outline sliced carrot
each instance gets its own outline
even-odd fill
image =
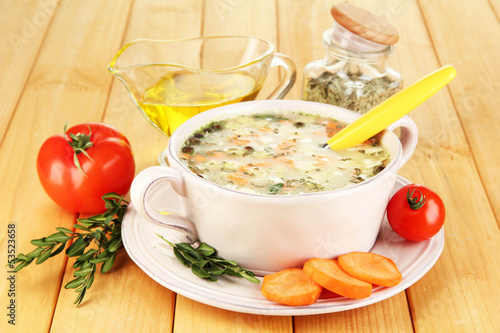
[[[328,164],[332,162],[328,157],[324,156],[316,156],[314,157],[315,163],[314,161],[314,166],[323,166]]]
[[[313,134],[319,136],[325,136],[326,133],[323,131],[312,131]]]
[[[190,154],[186,153],[181,153],[180,155],[182,160],[183,159],[189,160],[190,158]]]
[[[294,163],[293,159],[289,158],[291,157],[286,156],[282,155],[284,156],[280,156],[276,158],[276,160],[286,164],[293,165]]]
[[[402,281],[402,276],[395,263],[390,259],[378,254],[367,252],[353,252],[339,256],[338,261],[339,265],[345,272],[354,277],[363,281],[374,284],[386,287],[390,287],[398,285]]]
[[[282,150],[287,150],[292,147],[295,147],[296,145],[295,141],[290,140],[286,140],[282,142],[283,143],[279,145],[278,148]]]
[[[369,283],[362,281],[351,276],[341,269],[337,261],[333,259],[311,258],[304,265],[303,269],[307,275],[309,275],[313,281],[325,288],[333,292],[343,296],[358,299],[369,297],[371,295],[372,285]]]
[[[315,303],[321,294],[323,288],[317,284],[300,268],[290,268],[268,275],[264,276],[261,288],[261,293],[268,299],[285,305],[298,306],[309,305]]]
[[[323,290],[320,296],[320,299],[329,299],[338,298],[342,297],[342,296],[329,290],[325,288],[323,288]]]
[[[199,163],[206,161],[206,159],[203,155],[197,154],[193,156],[194,161],[195,161]]]
[[[236,173],[232,173],[227,176],[229,180],[233,181],[232,182],[242,186],[246,184],[247,184],[248,181],[249,180]]]
[[[265,127],[260,128],[261,131],[265,132],[269,132],[274,131],[273,129],[267,126]]]
[[[241,165],[238,169],[239,172],[243,173],[247,171],[248,171],[249,167],[246,165]]]
[[[328,122],[326,125],[326,130],[328,137],[331,137],[342,129],[341,128],[337,123],[332,122]]]
[[[240,139],[237,137],[232,137],[228,139],[230,140],[229,141],[236,144],[241,146],[250,143],[250,140]]]
[[[282,141],[282,143],[277,146],[277,149],[280,150],[286,150],[286,149],[296,145],[296,142],[294,140],[290,139],[286,139]]]
[[[285,184],[282,189],[283,193],[291,192],[298,187],[297,186],[295,183],[291,183],[289,184]]]
[[[223,152],[212,150],[208,151],[207,150],[207,155],[211,156],[213,158],[222,158],[226,156]]]

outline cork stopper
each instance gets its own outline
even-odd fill
[[[382,18],[368,11],[353,5],[345,3],[341,3],[331,7],[331,14],[335,21],[342,27],[352,33],[368,41],[386,46],[395,44],[399,39],[399,35],[396,29],[388,22]]]

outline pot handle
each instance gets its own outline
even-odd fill
[[[185,235],[185,242],[194,243],[198,238],[195,226],[188,216],[185,206],[186,195],[183,178],[177,170],[166,166],[155,166],[144,169],[133,180],[130,191],[131,202],[137,213],[144,219],[158,225],[183,232]]]
[[[393,131],[399,127],[401,131],[399,138],[402,145],[402,159],[401,163],[399,167],[401,168],[409,159],[412,155],[416,147],[418,140],[418,129],[414,121],[409,117],[405,115],[395,122],[387,127],[388,130]]]

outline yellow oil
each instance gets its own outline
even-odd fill
[[[254,78],[249,75],[241,73],[227,73],[223,74],[209,73],[176,72],[163,78],[144,92],[143,101],[139,103],[145,114],[160,130],[169,135],[186,120],[199,113],[220,106],[255,99],[261,87],[256,85]]]

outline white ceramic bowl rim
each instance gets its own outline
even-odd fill
[[[273,195],[243,192],[225,187],[200,177],[189,170],[179,159],[179,148],[192,133],[213,121],[221,120],[233,116],[223,111],[235,109],[234,116],[244,111],[250,114],[267,112],[271,113],[287,111],[294,112],[311,112],[312,114],[324,112],[328,109],[339,109],[349,114],[353,118],[358,118],[362,114],[335,106],[321,103],[295,100],[260,100],[258,101],[251,101],[228,105],[208,110],[192,117],[179,126],[169,140],[167,150],[169,155],[168,162],[170,166],[174,162],[184,170],[183,175],[209,186],[212,186],[224,191],[228,191],[238,195],[260,197],[264,198],[285,199],[303,198],[307,196],[330,195],[341,195],[347,191],[351,192],[360,189],[377,180],[394,168],[397,168],[400,163],[402,154],[402,147],[396,135],[391,131],[385,129],[381,137],[381,141],[394,140],[399,144],[396,155],[391,157],[389,165],[376,175],[360,183],[338,189],[318,192],[289,195]],[[266,111],[259,109],[253,110],[252,106],[257,106],[264,105],[270,108]]]

